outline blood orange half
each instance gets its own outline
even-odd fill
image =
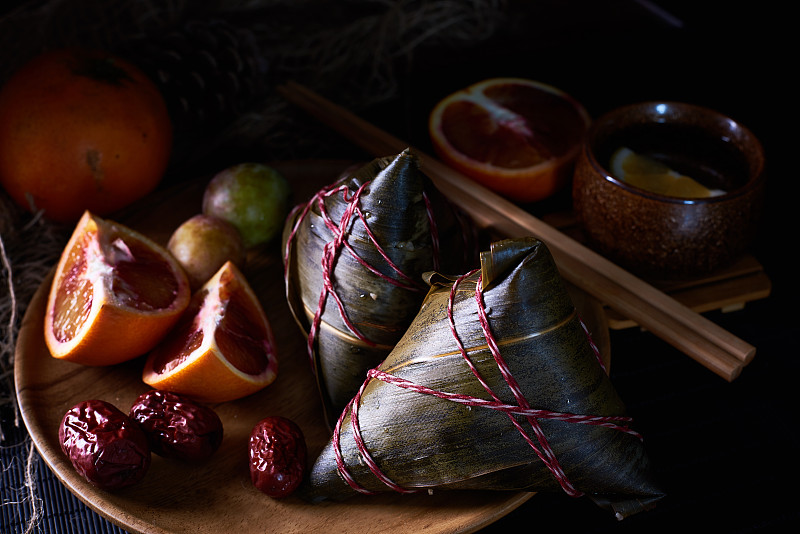
[[[583,106],[560,89],[535,81],[516,78],[493,78],[475,84],[449,95],[438,103],[431,112],[428,127],[434,150],[442,161],[467,176],[511,200],[519,202],[532,202],[547,198],[559,190],[567,183],[583,137],[590,123],[590,118]]]
[[[274,381],[277,374],[277,360],[273,335],[269,321],[258,299],[241,271],[229,260],[194,294],[191,302],[176,326],[148,356],[142,376],[144,382],[154,388],[181,394],[201,402],[223,402],[237,399],[259,391]]]
[[[45,318],[45,342],[53,357],[87,365],[112,365],[144,354],[153,348],[176,322],[189,302],[191,295],[186,275],[175,259],[162,247],[145,236],[121,224],[100,218],[87,211],[79,221],[59,260],[50,290]]]

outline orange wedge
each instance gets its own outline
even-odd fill
[[[514,201],[531,202],[547,198],[562,188],[571,177],[571,169],[590,121],[588,113],[581,104],[559,89],[536,81],[516,78],[492,78],[470,86],[446,97],[435,106],[429,117],[428,129],[435,152],[443,162],[490,189]]]
[[[154,388],[181,394],[200,402],[223,402],[237,399],[259,391],[274,381],[277,373],[277,361],[272,330],[261,304],[241,271],[228,260],[193,296],[190,304],[176,326],[148,356],[142,376],[144,382]]]
[[[79,221],[59,260],[50,290],[45,318],[45,342],[53,357],[86,365],[111,365],[143,355],[153,348],[177,321],[189,302],[191,295],[187,278],[177,261],[162,247],[145,236],[120,224],[100,218],[87,211]]]

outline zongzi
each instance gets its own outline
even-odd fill
[[[332,425],[362,383],[368,371],[383,360],[403,334],[418,310],[427,289],[422,277],[425,271],[461,272],[470,264],[477,265],[477,250],[472,222],[447,201],[421,171],[418,159],[409,149],[399,154],[376,159],[352,173],[347,173],[312,197],[307,203],[298,205],[287,219],[283,236],[286,290],[289,307],[307,338],[311,366],[316,376],[328,423]]]
[[[315,462],[303,491],[307,500],[340,500],[361,493],[470,489],[543,491],[562,490],[572,496],[588,495],[621,517],[646,509],[664,495],[652,481],[641,436],[633,429],[628,415],[603,366],[598,351],[577,312],[547,247],[534,237],[493,242],[489,251],[481,253],[481,268],[455,278],[434,271],[425,275],[430,288],[418,313],[406,333],[383,362],[368,372],[367,378],[339,418],[332,437]]]

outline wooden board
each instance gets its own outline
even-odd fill
[[[100,514],[132,533],[183,532],[197,534],[234,531],[240,534],[271,532],[292,533],[319,531],[342,533],[473,533],[502,517],[532,497],[530,492],[439,492],[405,495],[390,493],[378,496],[359,496],[342,503],[311,504],[294,497],[276,501],[257,491],[250,483],[247,460],[247,438],[256,422],[267,415],[284,415],[298,422],[306,436],[310,457],[314,459],[329,438],[305,348],[305,342],[290,313],[285,298],[280,256],[278,246],[250,257],[244,272],[261,299],[276,334],[280,367],[277,381],[261,392],[243,399],[214,406],[224,423],[225,435],[221,448],[207,463],[192,466],[154,456],[152,466],[141,484],[113,493],[99,490],[80,477],[60,450],[57,434],[62,415],[75,403],[91,398],[107,400],[126,412],[138,395],[150,389],[139,379],[143,362],[139,359],[113,367],[92,368],[52,359],[43,341],[43,320],[49,281],[44,282],[27,309],[19,335],[15,363],[15,377],[21,414],[39,453],[56,475],[74,494]],[[119,220],[165,244],[176,225],[200,210],[203,180],[191,186],[164,192],[129,210]],[[274,165],[294,183],[296,199],[305,200],[320,186],[332,182],[343,168],[341,162],[288,162]],[[600,302],[573,289],[576,303],[607,363],[610,353],[608,329]]]
[[[700,313],[716,310],[727,312],[741,309],[749,302],[769,297],[771,290],[771,281],[761,265],[753,255],[746,254],[727,266],[707,275],[695,278],[678,280],[645,280],[652,285],[694,311]],[[580,242],[586,241],[575,217],[571,212],[561,212],[542,216],[541,219]],[[606,306],[604,306],[610,329],[619,330],[638,326],[637,322]]]

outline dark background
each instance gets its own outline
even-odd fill
[[[797,152],[796,82],[789,83],[789,73],[797,69],[797,42],[788,28],[793,15],[775,2],[661,1],[656,5],[668,13],[659,15],[636,1],[552,1],[538,2],[510,1],[510,19],[496,36],[466,49],[421,50],[400,66],[406,72],[397,97],[365,110],[361,115],[413,145],[428,150],[426,117],[433,105],[447,94],[487,77],[516,76],[543,81],[563,89],[585,105],[592,117],[629,102],[659,99],[683,101],[715,108],[748,126],[763,142],[767,155],[768,186],[767,207],[759,237],[752,250],[773,282],[771,297],[747,304],[743,310],[729,313],[710,312],[705,315],[758,349],[755,359],[734,382],[726,382],[654,336],[635,328],[611,332],[612,379],[634,418],[668,496],[653,510],[618,522],[585,498],[538,494],[516,511],[480,532],[674,532],[689,527],[714,533],[787,532],[800,524],[793,486],[797,478],[798,416],[795,410],[798,372],[797,283],[796,163],[788,159]],[[42,532],[64,532],[58,515],[83,521],[85,531],[118,532],[67,494],[39,460],[37,474],[46,515]],[[363,157],[359,150],[343,143],[336,156]]]
[[[540,494],[485,532],[501,532],[513,525],[566,532],[676,532],[690,527],[699,531],[725,533],[794,531],[800,523],[793,485],[797,475],[799,445],[795,396],[798,365],[797,291],[795,254],[797,223],[792,214],[798,188],[789,158],[795,152],[792,131],[797,118],[793,95],[796,85],[788,82],[789,60],[797,49],[797,40],[786,29],[787,13],[773,3],[657,2],[682,24],[673,25],[638,8],[635,2],[605,2],[551,3],[563,14],[554,25],[541,21],[545,28],[537,38],[530,34],[517,60],[528,64],[520,73],[561,86],[585,104],[593,116],[619,105],[635,101],[661,99],[684,101],[715,108],[745,124],[761,139],[767,153],[768,183],[767,209],[753,254],[760,260],[773,283],[772,296],[732,313],[709,312],[706,316],[758,348],[755,359],[732,384],[725,382],[648,333],[636,330],[612,331],[612,378],[645,437],[647,448],[668,495],[654,510],[617,523],[587,500]],[[495,75],[503,68],[488,61],[487,74]],[[521,18],[516,26],[519,32],[532,25]],[[506,47],[520,41],[510,38]]]

